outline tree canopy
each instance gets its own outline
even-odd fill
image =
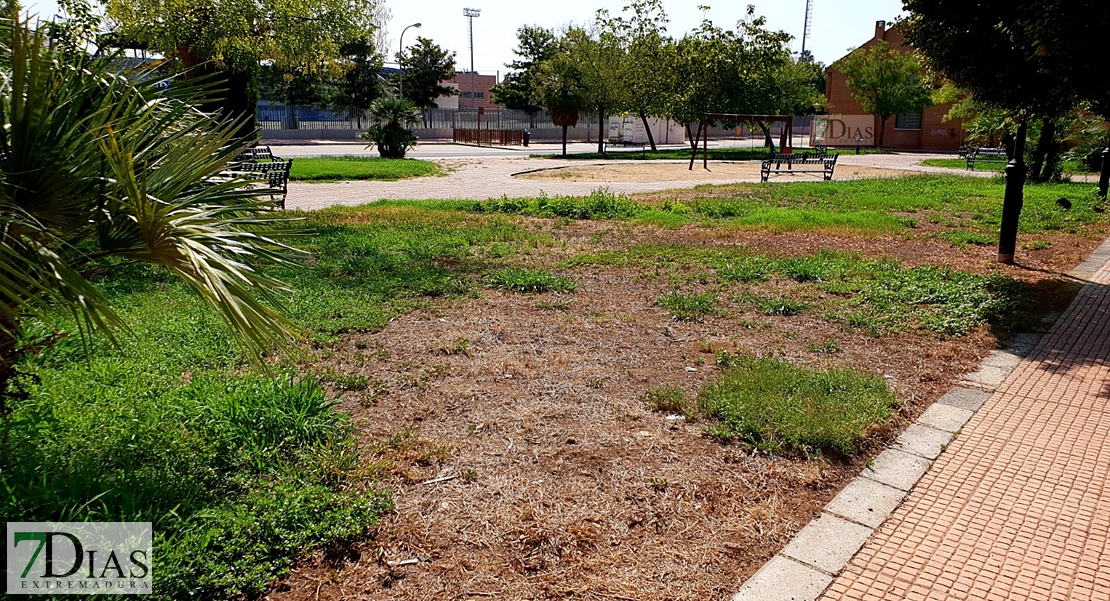
[[[893,115],[920,110],[931,103],[931,93],[920,62],[914,54],[900,51],[890,47],[885,41],[879,40],[871,47],[857,50],[832,65],[845,75],[847,85],[852,96],[865,111],[879,117],[881,122],[878,145],[882,149],[884,139],[886,122]]]
[[[178,60],[193,74],[217,71],[226,82],[226,94],[218,105],[230,115],[253,117],[254,74],[263,61],[281,70],[300,70],[310,73],[325,71],[337,76],[342,72],[341,49],[348,42],[373,36],[378,0],[189,0],[105,0],[106,14],[113,27],[113,37],[120,46],[146,48]]]
[[[418,37],[416,43],[406,49],[405,53],[397,58],[403,64],[404,98],[410,100],[419,108],[432,108],[436,106],[436,99],[441,96],[458,94],[458,89],[440,85],[440,82],[455,77],[455,59],[453,53],[442,48],[427,38]]]
[[[539,82],[541,64],[549,58],[555,47],[556,36],[553,31],[537,26],[523,26],[517,31],[518,45],[513,52],[519,58],[505,65],[511,70],[500,83],[491,88],[492,100],[499,105],[509,109],[522,110],[532,115],[543,109],[543,104],[537,89]]]

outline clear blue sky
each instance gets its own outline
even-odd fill
[[[393,12],[388,32],[392,42],[388,57],[390,61],[397,48],[398,37],[405,26],[420,21],[424,26],[420,29],[410,29],[405,35],[406,46],[419,35],[457,53],[457,66],[464,71],[470,68],[470,57],[467,39],[467,20],[463,15],[463,7],[482,9],[481,17],[474,19],[474,67],[481,73],[505,72],[504,64],[514,59],[512,51],[516,44],[515,31],[524,24],[556,28],[567,23],[586,24],[591,23],[598,8],[607,8],[614,13],[618,13],[628,0],[556,0],[542,3],[518,0],[386,0],[386,5]],[[842,56],[848,48],[860,45],[873,35],[875,20],[892,20],[902,14],[901,0],[813,0],[813,28],[808,46],[819,62],[830,63]],[[669,32],[676,39],[699,24],[703,14],[697,7],[702,4],[709,4],[708,17],[718,25],[732,28],[744,15],[748,1],[716,2],[712,0],[664,0],[664,6],[670,19]],[[804,18],[805,0],[753,0],[757,15],[766,15],[770,29],[783,30],[795,36],[792,49],[799,50]],[[48,19],[57,10],[54,0],[24,0],[28,10]]]

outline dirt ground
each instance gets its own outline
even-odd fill
[[[597,164],[548,169],[521,174],[516,177],[535,179],[551,179],[578,182],[604,182],[613,183],[671,181],[733,181],[737,180],[760,181],[760,161],[729,162],[725,161],[711,161],[708,172],[702,168],[700,161],[696,163],[693,170],[688,169],[688,162],[651,161],[641,163]],[[870,167],[840,165],[835,172],[834,179],[885,178],[903,177],[911,172]],[[772,175],[774,181],[789,181],[822,180],[822,175],[817,173]]]
[[[580,285],[576,293],[524,295],[486,289],[479,298],[443,300],[395,319],[380,332],[348,336],[325,363],[330,370],[371,379],[364,391],[333,390],[358,426],[366,469],[395,493],[396,509],[365,541],[305,558],[267,599],[616,599],[621,600],[726,599],[813,517],[867,461],[999,341],[987,328],[962,338],[945,339],[908,333],[876,338],[809,315],[778,317],[725,313],[699,323],[677,322],[654,301],[672,288],[666,277],[619,268],[591,267],[562,272]],[[714,353],[722,349],[752,355],[771,355],[814,367],[847,366],[885,376],[903,404],[895,419],[855,457],[767,456],[704,436],[706,422],[653,411],[642,399],[643,392],[668,384],[683,388],[689,402],[715,374]],[[560,243],[530,259],[549,269],[568,254],[650,242],[749,247],[767,253],[801,254],[823,248],[857,251],[866,256],[891,255],[910,264],[931,263],[979,273],[996,269],[991,248],[954,248],[938,241],[759,233],[694,227],[666,230],[602,222],[577,222],[551,231]],[[1068,269],[1097,244],[1097,239],[1059,236],[1050,250],[1023,253],[1027,264],[1002,271],[1033,283],[1042,311],[1062,310],[1077,287],[1054,273]],[[840,352],[818,355],[806,346],[837,339]],[[523,220],[536,228],[551,229],[550,221]]]

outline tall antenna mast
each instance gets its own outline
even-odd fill
[[[804,60],[807,41],[811,34],[813,9],[813,0],[806,0],[805,15],[805,19],[799,60]]]
[[[480,17],[481,9],[464,8],[464,16],[468,18],[469,28],[469,44],[471,64],[471,109],[477,106],[475,83],[474,54],[473,33],[473,18]]]

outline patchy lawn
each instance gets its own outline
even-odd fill
[[[967,160],[963,158],[927,159],[922,161],[922,165],[955,169],[966,170],[967,166]],[[973,171],[985,171],[1002,173],[1008,161],[996,159],[985,160],[977,158]],[[1063,172],[1067,174],[1079,174],[1092,173],[1083,162],[1074,160],[1064,160],[1063,165]]]
[[[120,349],[94,338],[89,356],[72,336],[26,364],[28,397],[15,406],[12,453],[0,466],[0,486],[21,492],[0,504],[12,520],[148,519],[155,522],[159,559],[155,595],[225,598],[268,591],[272,599],[564,598],[724,599],[814,516],[879,449],[1010,333],[1037,326],[1042,314],[1064,309],[1077,287],[1058,274],[1074,266],[1104,238],[1106,223],[1083,186],[1028,186],[1018,266],[997,266],[989,240],[1000,213],[1002,183],[968,178],[911,177],[898,180],[708,187],[625,198],[602,191],[583,198],[394,202],[297,214],[318,235],[295,239],[311,256],[304,267],[271,270],[294,289],[287,309],[312,335],[300,353],[276,360],[275,374],[252,374],[218,323],[181,285],[158,269],[114,264],[97,281],[119,305],[133,329]],[[851,393],[825,400],[803,392],[829,385]],[[826,401],[840,403],[838,419],[829,419]]]
[[[812,189],[708,188],[628,199],[600,193],[588,198],[529,201],[390,203],[329,212],[324,219],[347,228],[400,232],[428,220],[474,228],[492,219],[507,236],[499,243],[472,237],[446,256],[423,259],[401,242],[375,251],[456,273],[467,291],[423,304],[377,329],[342,334],[304,358],[302,368],[358,385],[332,387],[373,453],[373,464],[395,494],[398,510],[368,539],[337,554],[315,554],[269,595],[276,599],[493,597],[682,599],[727,598],[801,527],[903,427],[1012,332],[1036,327],[1040,315],[1065,308],[1076,288],[1059,275],[1097,245],[1104,222],[1096,212],[1071,221],[1033,206],[1026,227],[1053,243],[1021,255],[1026,267],[997,266],[992,247],[952,242],[939,234],[949,229],[987,231],[998,191],[988,182],[938,180],[938,193],[887,198],[879,191],[825,189],[847,204],[819,196],[822,212],[869,210],[893,219],[899,229],[870,231],[864,221],[832,233],[820,223],[783,230],[774,221],[737,227],[729,210],[714,218],[709,205],[763,204],[767,215],[815,202]],[[828,420],[826,403],[781,392],[832,385],[853,392],[838,400],[844,419]],[[782,398],[782,405],[751,405],[743,370],[762,369],[760,397]],[[643,218],[667,203],[690,207],[680,221],[661,226]],[[909,223],[909,214],[937,216],[954,224]]]

